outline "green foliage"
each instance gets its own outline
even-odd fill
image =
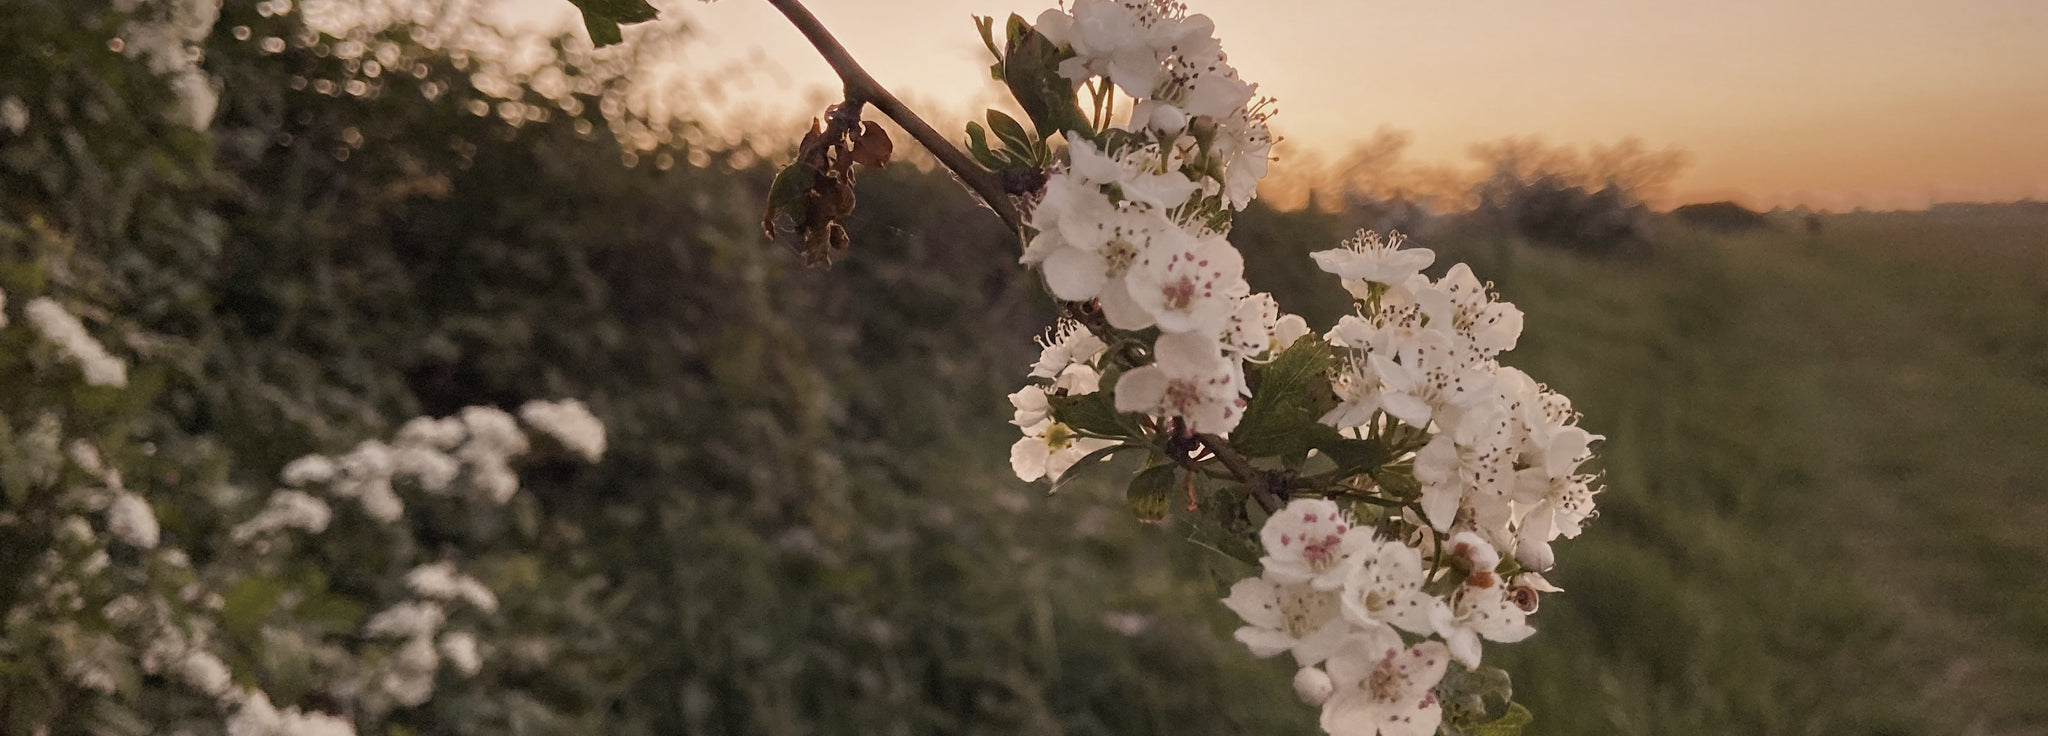
[[[620,26],[656,20],[659,11],[645,0],[569,0],[580,11],[591,41],[595,46],[602,47],[622,43],[623,37]]]
[[[1014,14],[1008,19],[1005,48],[999,65],[1002,80],[1032,121],[1040,140],[1057,132],[1076,131],[1092,133],[1094,129],[1080,108],[1074,84],[1059,74],[1058,65],[1074,55],[1072,50],[1055,45],[1020,16]]]
[[[1328,374],[1334,365],[1334,356],[1329,345],[1317,335],[1307,335],[1279,352],[1273,361],[1257,372],[1252,396],[1241,422],[1230,438],[1239,449],[1253,456],[1272,456],[1284,458],[1291,467],[1299,467],[1309,449],[1339,445],[1345,438],[1317,420],[1337,402],[1329,387]],[[1350,457],[1364,457],[1358,451],[1351,451]]]

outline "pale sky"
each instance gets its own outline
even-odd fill
[[[1274,126],[1292,149],[1336,153],[1384,125],[1412,132],[1411,160],[1459,162],[1472,143],[1531,133],[1563,145],[1607,144],[1628,136],[1689,151],[1692,163],[1673,187],[1681,200],[1740,198],[1759,205],[1910,207],[1933,201],[2048,199],[2048,0],[1189,0],[1190,11],[1208,14],[1240,74],[1280,101]],[[995,0],[808,0],[812,10],[885,86],[942,117],[954,119],[986,104],[993,93],[985,72],[989,59],[968,19],[974,14],[1035,17],[1048,4]],[[838,87],[828,68],[778,13],[762,0],[656,2],[691,21],[697,33],[694,68],[748,68],[758,73],[746,104],[794,116]],[[516,16],[533,23],[574,23],[567,0],[515,0]]]

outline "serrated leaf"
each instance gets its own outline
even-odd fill
[[[1055,420],[1077,431],[1107,437],[1128,437],[1132,433],[1122,422],[1110,391],[1098,391],[1093,393],[1076,396],[1048,396],[1052,416]]]
[[[1322,395],[1329,393],[1327,373],[1335,360],[1330,348],[1318,335],[1307,335],[1285,349],[1258,373],[1258,381],[1244,417],[1229,439],[1238,449],[1255,457],[1300,457],[1310,448],[1337,443],[1344,439],[1335,430],[1318,422],[1321,414]]]
[[[650,21],[658,18],[658,10],[645,0],[570,0],[581,12],[587,30],[594,45],[599,48],[623,42],[621,25]]]
[[[1383,443],[1374,440],[1356,439],[1339,436],[1337,439],[1316,445],[1316,449],[1320,450],[1336,464],[1339,470],[1348,475],[1377,469],[1393,458]]]
[[[1013,14],[1009,20],[1003,72],[1003,80],[1033,123],[1041,139],[1055,132],[1076,131],[1092,133],[1093,127],[1081,111],[1073,83],[1058,73],[1059,64],[1074,53],[1070,50],[1064,50],[1034,29],[1020,16]]]
[[[1165,519],[1170,507],[1172,494],[1176,486],[1178,466],[1168,463],[1150,467],[1135,475],[1127,489],[1126,507],[1140,521],[1155,522]]]

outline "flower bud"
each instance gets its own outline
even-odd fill
[[[1302,701],[1312,706],[1320,706],[1334,693],[1334,685],[1329,675],[1319,668],[1313,667],[1305,667],[1299,670],[1293,681],[1294,689]]]
[[[1515,554],[1518,562],[1523,569],[1538,572],[1547,572],[1555,566],[1554,552],[1548,543],[1535,537],[1525,537],[1518,541]]]
[[[1187,123],[1187,115],[1176,106],[1168,104],[1158,104],[1153,106],[1149,118],[1150,127],[1162,133],[1173,135],[1177,134],[1185,128]]]

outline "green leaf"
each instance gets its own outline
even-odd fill
[[[1115,444],[1092,452],[1084,456],[1073,464],[1060,478],[1055,484],[1056,489],[1077,478],[1087,469],[1094,466],[1098,461],[1105,460],[1109,457],[1121,451],[1131,450],[1150,449],[1147,445],[1137,444]]]
[[[1028,154],[1034,141],[1042,140],[1027,132],[1017,120],[999,110],[989,108],[985,113],[991,130],[1009,149]]]
[[[1122,423],[1121,415],[1116,411],[1111,391],[1099,391],[1077,396],[1048,396],[1053,419],[1077,431],[1100,436],[1121,438],[1133,436],[1133,432]]]
[[[568,0],[580,10],[593,44],[599,48],[623,42],[621,25],[650,21],[658,18],[658,10],[645,0]]]
[[[1343,438],[1335,430],[1317,421],[1331,399],[1327,373],[1335,361],[1329,347],[1318,335],[1307,335],[1285,349],[1259,372],[1253,396],[1239,425],[1229,438],[1241,451],[1256,457],[1276,456],[1294,458],[1304,455],[1309,448],[1338,444]]]
[[[1339,437],[1333,441],[1328,441],[1314,445],[1336,464],[1341,474],[1346,475],[1376,470],[1393,458],[1384,444],[1379,441]]]
[[[969,138],[968,148],[970,153],[983,167],[993,170],[1003,168],[1004,162],[988,145],[986,130],[978,123],[970,121],[967,125],[967,131]]]
[[[997,81],[1002,81],[1004,65],[1002,51],[993,38],[993,27],[995,20],[992,16],[978,16],[971,16],[987,48],[996,60],[991,69],[992,78]]]
[[[286,587],[276,579],[265,577],[248,577],[238,582],[223,598],[221,616],[226,628],[235,633],[244,641],[255,642],[261,621],[270,614],[286,591]]]
[[[1533,714],[1521,704],[1511,702],[1505,715],[1491,722],[1468,727],[1464,729],[1466,736],[1519,736],[1527,725],[1533,721]]]
[[[1058,74],[1058,64],[1074,54],[1070,49],[1062,49],[1032,27],[1020,16],[1014,14],[1009,18],[1006,51],[1003,64],[1003,80],[1032,121],[1041,139],[1055,132],[1076,131],[1093,134],[1093,127],[1081,110],[1073,83]]]
[[[1171,502],[1171,495],[1176,486],[1178,466],[1170,463],[1164,463],[1144,469],[1134,477],[1127,489],[1126,506],[1136,518],[1142,521],[1155,522],[1166,518]]]
[[[1529,722],[1530,715],[1527,710],[1512,702],[1512,682],[1508,672],[1497,667],[1485,666],[1470,671],[1453,661],[1435,688],[1435,693],[1443,705],[1445,731],[1454,736],[1472,736],[1485,735],[1512,736]]]

